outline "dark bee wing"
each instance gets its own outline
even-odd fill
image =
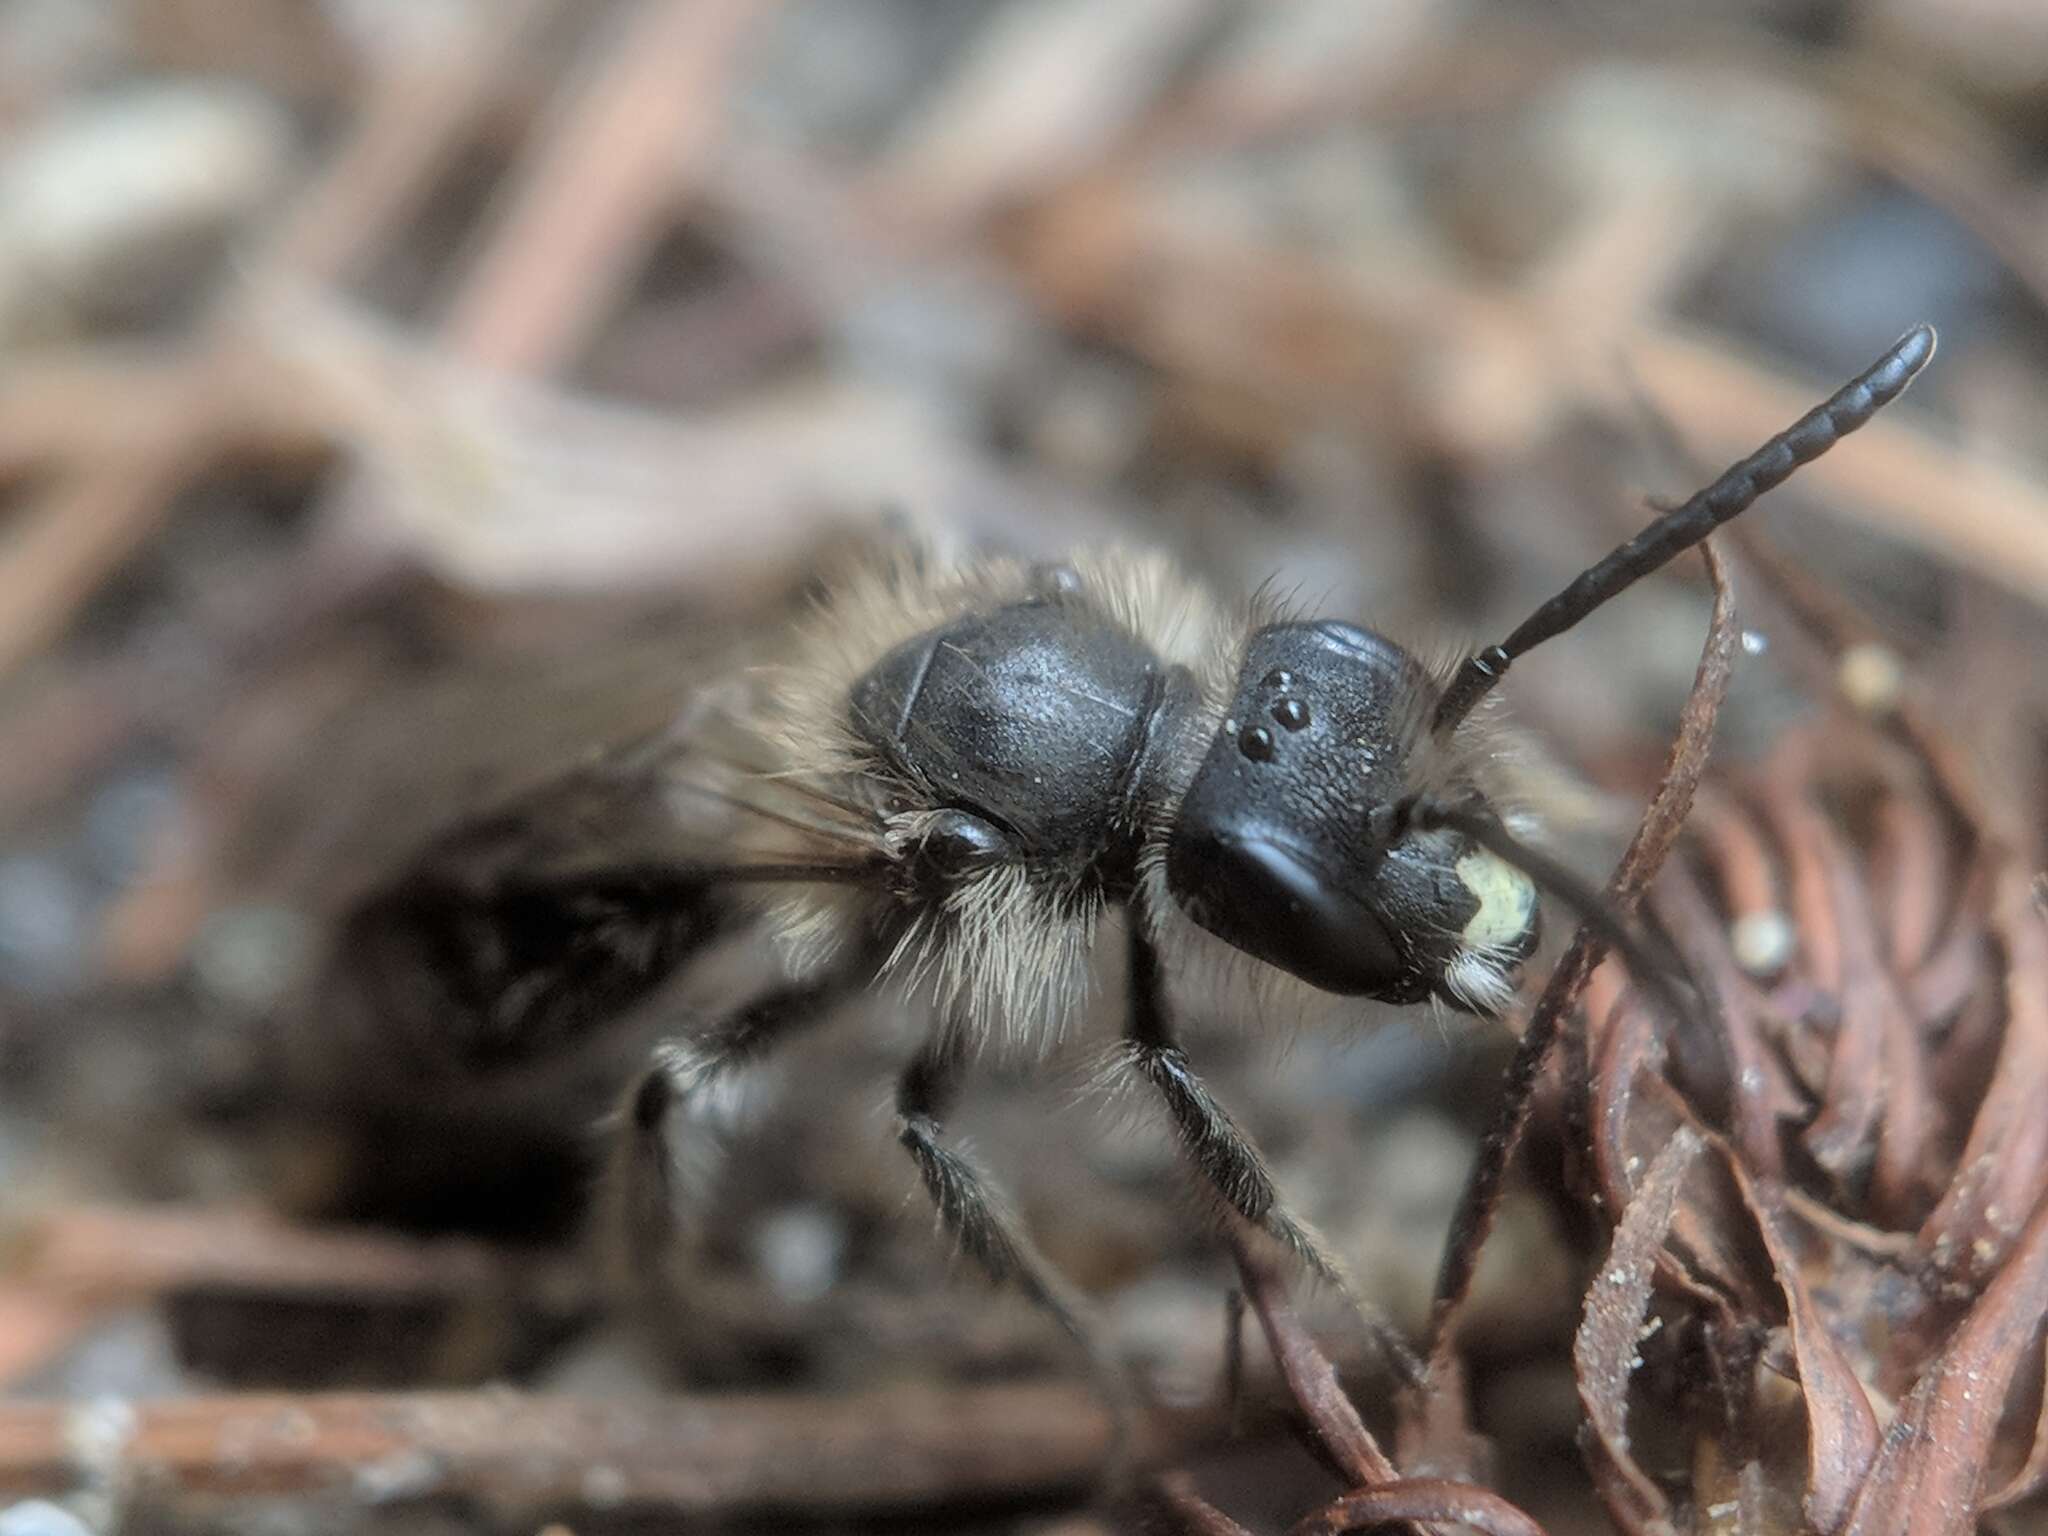
[[[471,688],[426,710],[435,737],[395,735],[424,774],[435,756],[454,753],[457,783],[430,791],[419,782],[382,808],[363,806],[347,826],[325,833],[351,871],[331,905],[327,951],[305,1013],[328,1060],[366,1050],[385,1064],[469,1077],[545,1060],[604,1030],[713,943],[754,921],[752,885],[798,869],[855,879],[878,863],[882,844],[870,818],[831,786],[776,774],[751,726],[764,702],[749,682],[700,682],[717,659],[669,651],[668,683],[607,704],[614,721],[642,727],[621,745],[592,747],[586,725],[579,750],[552,707],[578,718],[574,697],[539,698],[536,688]],[[459,814],[431,816],[432,803],[466,802]]]
[[[384,1026],[467,1071],[485,1071],[541,1057],[612,1019],[670,977],[700,950],[753,920],[739,871],[773,874],[789,862],[747,841],[748,832],[780,830],[782,822],[719,799],[706,807],[719,821],[691,819],[629,761],[623,774],[601,764],[449,831],[396,879],[359,903],[342,922],[335,963],[352,987],[367,988]],[[848,838],[844,855],[828,867],[852,869],[864,846]]]
[[[474,889],[561,883],[630,873],[656,884],[705,885],[744,883],[750,871],[765,879],[798,867],[814,869],[821,879],[867,866],[883,849],[878,822],[836,785],[781,773],[747,723],[762,707],[752,690],[740,684],[697,689],[682,698],[672,718],[634,741],[587,753],[582,761],[495,800],[480,798],[469,814],[443,828],[403,862],[399,882],[426,880]]]
[[[663,829],[651,812],[635,818],[620,801],[642,790],[648,779],[616,771],[664,737],[671,781],[688,781],[693,753],[715,763],[722,754],[711,736],[695,739],[692,722],[715,723],[714,695],[765,638],[745,631],[720,640],[670,627],[554,659],[470,663],[410,681],[390,682],[397,666],[375,668],[375,693],[330,704],[278,746],[255,784],[230,769],[233,797],[216,810],[224,843],[210,855],[216,883],[243,902],[264,902],[329,923],[394,880],[461,829],[523,808],[532,848],[522,855],[507,828],[499,855],[509,861],[572,858],[579,827],[614,848]],[[287,680],[294,720],[309,712],[296,699],[322,686],[317,677],[308,684]],[[727,835],[723,819],[697,815],[699,842]],[[668,835],[689,838],[688,814]],[[617,857],[599,846],[590,857]]]

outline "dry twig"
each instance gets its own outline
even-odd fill
[[[1497,1206],[1504,1178],[1527,1122],[1537,1077],[1584,986],[1605,955],[1606,946],[1590,928],[1581,927],[1553,971],[1523,1030],[1502,1089],[1502,1098],[1454,1220],[1433,1307],[1430,1358],[1436,1363],[1454,1347],[1454,1319],[1466,1296]],[[1704,769],[1719,708],[1731,677],[1738,633],[1732,588],[1724,562],[1711,539],[1703,549],[1717,594],[1707,641],[1661,781],[1608,886],[1607,899],[1614,912],[1628,918],[1659,870],[1682,828]]]
[[[816,1516],[1081,1492],[1106,1468],[1115,1440],[1109,1413],[1084,1386],[1052,1385],[886,1391],[834,1398],[793,1395],[602,1401],[530,1396],[509,1391],[450,1394],[235,1396],[137,1404],[0,1404],[0,1495],[57,1496],[84,1480],[128,1491],[139,1501],[190,1509],[285,1495],[345,1500],[450,1497],[477,1502],[503,1518],[530,1518],[565,1509],[630,1505],[679,1517],[779,1514]],[[1175,1440],[1171,1429],[1154,1424],[1144,1448],[1153,1455]]]

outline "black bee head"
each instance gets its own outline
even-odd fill
[[[1330,992],[1407,1004],[1433,995],[1464,1009],[1491,1012],[1505,1005],[1515,967],[1534,946],[1537,920],[1534,885],[1519,871],[1450,829],[1390,831],[1389,811],[1408,793],[1413,754],[1425,737],[1438,688],[1412,654],[1382,636],[1341,623],[1321,621],[1270,625],[1250,638],[1232,704],[1181,805],[1167,853],[1168,889],[1195,922],[1237,948]]]

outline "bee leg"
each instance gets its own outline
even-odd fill
[[[1183,1149],[1206,1185],[1228,1209],[1280,1243],[1315,1275],[1338,1290],[1358,1313],[1398,1371],[1415,1383],[1422,1380],[1421,1366],[1389,1320],[1366,1302],[1322,1235],[1288,1207],[1262,1155],[1193,1069],[1171,1029],[1157,951],[1146,933],[1141,913],[1132,912],[1130,924],[1130,1012],[1126,1037],[1128,1066],[1158,1090]]]
[[[693,1038],[663,1041],[623,1099],[612,1183],[613,1211],[609,1221],[630,1283],[658,1295],[668,1279],[665,1272],[685,1212],[699,1204],[715,1170],[719,1150],[712,1112],[737,1073],[804,1028],[823,1021],[854,979],[851,974],[835,973],[820,980],[769,989]]]
[[[1124,1472],[1135,1408],[1131,1386],[1104,1340],[1089,1303],[1034,1246],[1008,1202],[969,1157],[943,1143],[943,1117],[956,1098],[962,1064],[957,1031],[941,1029],[924,1047],[899,1078],[897,1101],[898,1140],[911,1155],[943,1225],[962,1249],[998,1283],[1012,1285],[1050,1316],[1083,1348],[1115,1419],[1117,1438],[1111,1461],[1112,1479]]]
[[[943,1143],[942,1118],[956,1099],[962,1061],[951,1030],[942,1030],[923,1048],[899,1078],[896,1105],[899,1142],[911,1155],[943,1225],[961,1249],[1000,1284],[1012,1284],[1083,1344],[1092,1344],[1084,1300],[1032,1245],[1013,1209],[970,1158]]]
[[[1288,1209],[1261,1154],[1195,1072],[1174,1035],[1166,1006],[1157,951],[1135,917],[1130,926],[1130,1014],[1126,1035],[1129,1064],[1161,1094],[1182,1147],[1203,1179],[1230,1209],[1283,1244],[1321,1278],[1342,1285],[1347,1282],[1341,1268],[1311,1226]]]

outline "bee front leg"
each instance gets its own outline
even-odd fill
[[[1129,1018],[1126,1033],[1127,1065],[1159,1091],[1184,1152],[1210,1190],[1232,1212],[1278,1241],[1314,1274],[1340,1291],[1364,1320],[1397,1369],[1413,1381],[1421,1380],[1421,1367],[1390,1322],[1364,1301],[1346,1270],[1314,1227],[1288,1207],[1260,1152],[1193,1069],[1172,1031],[1157,950],[1146,932],[1141,911],[1130,912]]]

